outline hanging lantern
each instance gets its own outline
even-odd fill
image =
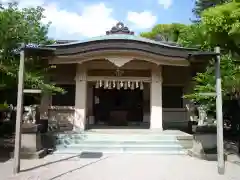
[[[124,82],[124,90],[127,90],[128,86],[127,82]]]
[[[132,82],[131,85],[131,90],[134,90],[134,82]]]
[[[100,87],[99,82],[98,80],[95,85],[95,88],[98,89]]]
[[[143,90],[144,88],[143,82],[140,82],[140,90]]]

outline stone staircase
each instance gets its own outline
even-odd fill
[[[87,131],[80,133],[67,132],[65,133],[57,134],[57,142],[56,149],[55,153],[70,154],[78,154],[83,152],[100,153],[136,153],[159,154],[187,154],[188,149],[192,148],[192,136],[188,134],[184,133],[180,131],[168,131],[160,132],[148,130],[118,130],[93,130]]]

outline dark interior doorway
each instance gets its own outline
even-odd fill
[[[132,90],[128,89],[127,90],[123,89],[117,90],[119,89],[110,89],[98,88],[100,89],[92,88],[94,89],[93,96],[93,103],[95,120],[95,124],[99,124],[103,123],[110,126],[126,126],[130,124],[137,124],[143,122],[143,90],[137,89]]]

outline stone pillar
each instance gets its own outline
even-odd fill
[[[51,95],[48,93],[43,93],[41,97],[40,108],[39,107],[40,117],[40,121],[36,123],[43,125],[41,127],[41,132],[44,133],[48,131],[49,129],[49,119],[51,119],[49,115],[49,107],[51,104]]]
[[[152,79],[151,86],[150,105],[151,110],[150,121],[150,128],[153,129],[163,130],[163,127],[162,122],[163,124],[162,115],[162,68],[159,66],[157,66],[152,69]]]
[[[47,120],[44,123],[44,124],[47,123],[47,125],[50,117],[49,116],[49,106],[53,105],[52,104],[52,97],[51,93],[47,92],[42,92],[41,96],[40,107],[39,109],[40,113],[40,120]],[[45,80],[45,82],[49,83],[50,81],[48,74],[47,75],[44,80]]]
[[[76,70],[76,83],[75,102],[75,111],[74,126],[74,130],[76,131],[80,131],[85,129],[86,128],[86,124],[87,102],[87,85],[86,76],[87,76],[86,72],[86,68],[82,65],[78,64]]]
[[[51,103],[51,95],[50,97],[49,93],[43,93],[41,98],[40,109],[40,119],[43,120],[48,120],[48,110]]]

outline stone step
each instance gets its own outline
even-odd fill
[[[79,155],[87,153],[86,154],[90,153],[93,154],[123,154],[121,153],[128,154],[150,154],[155,155],[153,154],[160,155],[187,155],[187,151],[185,150],[181,150],[163,151],[146,151],[148,150],[140,151],[135,150],[133,151],[122,151],[110,150],[106,151],[106,149],[104,152],[98,151],[81,151],[78,149],[72,149],[67,148],[63,149],[60,149],[55,151],[54,153],[57,154],[75,154],[73,155],[79,154]]]
[[[90,141],[88,142],[94,141],[92,142],[101,141],[105,141],[103,142],[112,141],[120,141],[118,142],[126,141],[124,142],[130,141],[130,142],[134,141],[138,142],[145,141],[156,141],[154,142],[160,141],[164,142],[165,140],[165,142],[170,141],[179,141],[175,139],[165,138],[151,138],[135,137],[127,137],[129,138],[119,137],[89,137],[84,138],[74,137],[71,138],[67,137],[59,137],[56,139],[65,139],[83,141]]]
[[[91,140],[95,141],[100,140],[123,140],[127,141],[138,140],[192,140],[192,136],[185,136],[177,137],[174,135],[164,135],[152,134],[148,135],[134,134],[130,135],[126,134],[110,134],[112,135],[106,134],[59,134],[57,135],[58,139],[68,138],[86,140]]]
[[[113,148],[160,148],[158,149],[164,148],[162,149],[182,148],[182,146],[178,144],[166,144],[168,145],[162,144],[144,144],[146,145],[140,144],[110,144],[112,145],[106,144],[71,144],[64,147],[69,148],[94,148],[98,149]]]
[[[119,131],[114,132],[110,131],[91,132],[89,131],[80,133],[76,133],[71,132],[61,133],[57,134],[57,144],[56,148],[58,153],[74,153],[72,154],[83,152],[113,153],[129,153],[166,154],[186,154],[186,151],[192,147],[192,136],[188,134],[180,132],[175,132],[167,133],[151,131],[140,131]]]
[[[184,150],[181,146],[177,145],[153,145],[149,146],[135,145],[130,145],[126,146],[118,145],[112,146],[114,145],[108,146],[98,145],[86,146],[82,146],[76,145],[70,144],[72,145],[64,146],[58,146],[57,148],[58,150],[62,150],[67,149],[70,153],[71,151],[76,152],[80,151],[85,152],[99,152],[103,153],[110,152],[146,152],[144,151],[151,152],[170,152],[174,151],[175,152],[184,151]]]
[[[65,148],[76,149],[76,148],[80,150],[80,149],[84,150],[88,149],[92,150],[96,150],[100,149],[104,151],[110,149],[128,149],[126,150],[132,149],[137,150],[135,149],[152,150],[167,150],[186,149],[191,149],[193,145],[189,144],[184,144],[186,145],[178,144],[98,144],[100,143],[92,144],[86,144],[88,143],[82,144],[76,144],[72,143],[68,144],[64,143],[66,144],[58,144],[56,148],[59,149]]]
[[[81,140],[61,139],[57,141],[57,144],[60,145],[62,144],[65,145],[75,144],[84,146],[93,145],[101,145],[105,146],[118,145],[122,146],[127,145],[137,145],[141,146],[162,145],[173,145],[178,144],[185,148],[191,148],[192,146],[192,141],[178,141],[172,140],[174,141],[164,140],[153,140],[145,141],[141,140],[133,141],[126,141],[122,140],[118,141],[105,141],[99,140],[101,141],[97,141]]]
[[[100,140],[84,139],[85,140],[77,139],[72,139],[62,138],[64,139],[59,139],[57,140],[61,143],[65,143],[62,141],[68,141],[72,143],[79,144],[110,144],[108,145],[115,144],[146,144],[146,145],[153,144],[175,144],[179,142],[178,140],[143,140],[139,139],[135,140],[128,140],[122,139],[116,140]]]
[[[130,134],[137,135],[135,134],[148,135],[154,134],[161,135],[171,135],[180,136],[182,135],[187,136],[190,134],[177,130],[168,130],[162,131],[155,129],[157,130],[151,129],[113,129],[115,128],[111,129],[112,128],[108,129],[91,129],[83,132],[86,134],[119,134]]]
[[[71,152],[72,151],[76,152],[80,151],[93,152],[107,152],[111,151],[116,152],[141,152],[145,151],[150,152],[176,151],[183,151],[187,149],[191,148],[191,145],[185,145],[185,147],[180,144],[176,143],[169,143],[169,144],[165,142],[159,143],[150,143],[146,142],[138,143],[140,142],[135,142],[131,144],[129,142],[127,143],[111,142],[111,145],[109,142],[104,144],[102,143],[96,142],[91,144],[91,143],[86,142],[84,143],[77,144],[73,143],[65,144],[60,144],[55,147],[59,150],[62,150],[67,149]]]

